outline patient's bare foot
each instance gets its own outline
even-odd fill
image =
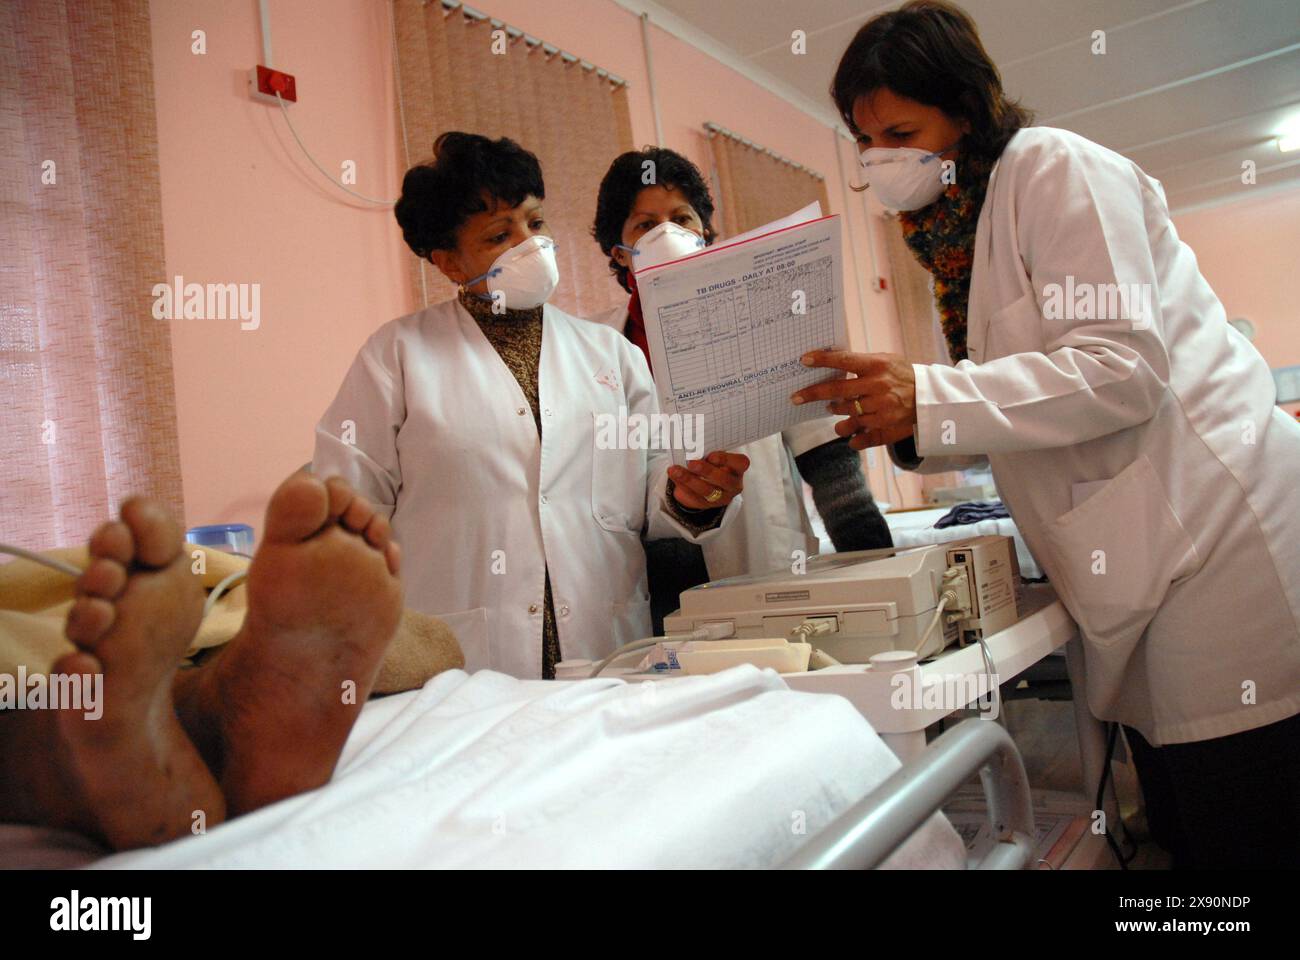
[[[181,532],[158,502],[135,498],[122,505],[121,520],[102,525],[89,541],[90,563],[77,584],[77,598],[69,613],[65,634],[79,649],[55,662],[51,675],[102,675],[102,691],[96,708],[16,711],[4,718],[0,736],[0,818],[78,830],[119,849],[155,844],[189,833],[199,813],[208,827],[225,819],[225,804],[217,784],[175,717],[171,692],[178,665],[199,624],[203,594],[181,550]],[[87,684],[82,696],[94,694]]]
[[[264,539],[249,569],[248,613],[239,634],[209,663],[186,678],[177,693],[180,716],[219,779],[233,816],[327,783],[358,713],[368,697],[402,611],[398,548],[386,519],[338,477],[325,482],[297,473],[281,485],[268,504]]]

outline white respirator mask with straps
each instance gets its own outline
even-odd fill
[[[942,179],[944,166],[940,156],[958,145],[960,140],[938,151],[928,151],[912,148],[869,148],[859,153],[859,163],[866,175],[870,186],[885,207],[897,211],[913,211],[923,208],[938,199],[947,186]]]
[[[632,260],[631,268],[634,273],[699,252],[706,247],[704,239],[698,234],[671,221],[666,221],[646,232],[632,248],[620,243],[615,246],[628,252]]]
[[[559,275],[555,254],[556,242],[545,235],[535,235],[501,253],[487,272],[464,283],[463,287],[468,288],[485,279],[488,295],[478,295],[481,299],[502,303],[506,310],[525,310],[539,306],[547,301],[558,285]]]

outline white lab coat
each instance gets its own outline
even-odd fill
[[[540,442],[533,412],[513,374],[464,308],[454,299],[386,324],[366,341],[317,428],[313,470],[319,475],[340,474],[389,516],[402,549],[406,606],[444,619],[459,639],[469,670],[488,668],[526,679],[541,676],[545,572],[548,568],[562,655],[566,658],[597,658],[652,632],[641,533],[648,519],[647,538],[682,536],[702,543],[719,534],[718,528],[695,537],[667,513],[664,504],[669,457],[665,452],[596,448],[595,414],[655,414],[659,405],[644,357],[624,337],[545,305],[539,370]],[[724,529],[741,507],[738,496],[721,517]]]
[[[947,471],[986,453],[1003,501],[1085,638],[1089,706],[1097,717],[1129,723],[1155,745],[1217,738],[1280,721],[1300,711],[1300,425],[1275,405],[1275,386],[1265,361],[1227,321],[1223,308],[1171,224],[1162,188],[1129,160],[1068,131],[1038,127],[1017,132],[994,168],[977,229],[968,315],[968,359],[952,367],[916,364],[917,446],[923,472]],[[1046,319],[1052,284],[1067,292],[1067,276],[1079,284],[1144,284],[1151,293],[1150,323],[1087,319],[1081,307],[1072,319]]]
[[[780,433],[740,446],[734,451],[748,456],[751,464],[744,477],[745,506],[734,523],[714,538],[701,545],[710,580],[791,567],[797,550],[807,557],[819,552],[820,544],[809,519],[803,496],[803,485],[794,458],[822,444],[838,439],[834,426],[839,418],[828,417],[797,424]],[[618,307],[591,318],[622,333],[627,321],[627,306]]]

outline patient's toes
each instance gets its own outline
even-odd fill
[[[94,597],[81,597],[75,601],[69,611],[65,627],[65,634],[70,641],[79,646],[88,646],[94,644],[108,632],[116,618],[116,607],[111,601]]]
[[[119,596],[127,584],[127,568],[117,561],[105,558],[94,558],[77,581],[76,591],[82,595],[112,600]]]
[[[55,661],[50,670],[50,676],[94,675],[103,673],[103,665],[95,656],[84,651],[77,651],[73,653],[67,654]]]
[[[154,568],[160,568],[168,565],[177,557],[183,539],[180,529],[171,516],[159,502],[147,498],[133,497],[124,502],[121,509],[122,520],[131,528],[134,550],[134,560],[136,564]]]
[[[364,498],[360,496],[354,496],[341,518],[343,526],[354,533],[363,533],[375,515],[373,506]]]
[[[134,550],[131,532],[125,523],[115,520],[101,525],[93,532],[88,544],[91,557],[105,557],[127,567],[132,561]]]
[[[356,495],[350,485],[339,476],[330,476],[324,482],[329,496],[328,518],[333,521],[339,520],[348,509]]]
[[[381,551],[385,550],[391,538],[391,526],[386,517],[376,511],[365,528],[364,535],[367,542],[373,547]]]
[[[310,475],[303,473],[296,473],[283,482],[271,497],[266,514],[266,541],[280,543],[295,543],[303,541],[318,533],[329,521],[329,496],[326,485]]]

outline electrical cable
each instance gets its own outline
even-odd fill
[[[80,578],[84,571],[72,565],[20,547],[0,543],[0,553],[7,554],[39,564],[73,578]],[[201,618],[206,619],[224,593],[248,577],[248,567],[232,573],[220,581],[206,598]]]
[[[305,156],[330,183],[349,194],[369,203],[384,206],[395,206],[397,200],[381,200],[370,197],[353,190],[333,177],[312,155],[305,145],[294,127],[283,99],[277,90],[275,96],[288,127],[295,140]]]
[[[1105,761],[1101,778],[1097,789],[1095,809],[1103,812],[1103,819],[1105,815],[1103,803],[1107,782],[1111,779],[1113,755],[1119,732],[1119,723],[1108,723],[1110,728]],[[1127,871],[1128,865],[1138,854],[1138,844],[1131,835],[1119,814],[1117,800],[1117,814],[1125,842],[1132,848],[1132,852],[1126,857],[1121,850],[1117,841],[1108,826],[1104,831],[1107,842],[1121,869]]]
[[[213,589],[205,601],[202,617],[206,619],[220,598],[226,591],[247,578],[248,574],[248,567],[236,571],[221,580]]]
[[[75,578],[81,577],[83,571],[69,564],[53,559],[23,548],[4,544],[0,544],[0,552],[31,561]]]
[[[933,616],[926,629],[922,634],[914,650],[918,655],[924,648],[931,634],[939,623],[943,613],[948,604],[957,602],[958,598],[955,592],[948,590],[941,594]]]
[[[615,660],[624,655],[642,649],[647,649],[663,641],[715,640],[731,638],[735,631],[734,624],[721,622],[705,623],[689,633],[644,638],[621,646],[595,666],[588,678],[595,678]]]
[[[994,717],[1000,716],[1002,704],[1000,684],[995,681],[996,672],[993,660],[985,638],[981,633],[978,641],[984,661],[986,673],[989,679],[993,698],[993,706],[992,713]]]

